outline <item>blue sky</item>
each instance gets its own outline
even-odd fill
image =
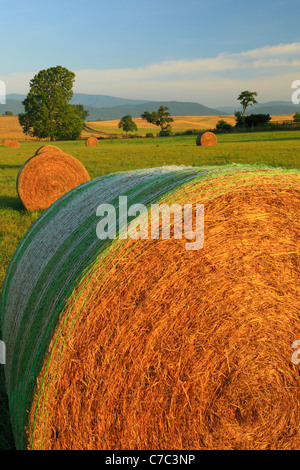
[[[250,2],[231,0],[161,0],[91,0],[85,1],[71,0],[0,0],[0,55],[0,79],[5,81],[7,93],[27,93],[30,79],[41,69],[61,65],[75,72],[76,76],[74,91],[141,99],[193,101],[211,106],[236,104],[236,98],[240,91],[247,89],[258,91],[258,99],[262,102],[273,100],[290,100],[292,80],[300,79],[300,43],[299,30],[300,0],[254,0]]]

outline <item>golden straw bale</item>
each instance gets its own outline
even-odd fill
[[[196,143],[197,145],[206,146],[213,146],[217,144],[217,139],[216,135],[212,132],[204,132],[204,133],[197,136]]]
[[[42,152],[28,159],[22,166],[19,171],[17,179],[17,191],[20,198],[26,209],[32,211],[45,209],[64,194],[74,188],[89,180],[90,176],[82,163],[72,156],[60,151],[53,150]]]
[[[41,147],[36,151],[36,154],[40,154],[41,153],[54,151],[55,152],[62,152],[58,147],[51,145],[45,145]]]
[[[93,136],[92,136],[86,139],[86,146],[98,146],[99,143],[97,138]]]
[[[19,245],[6,275],[0,301],[2,330],[7,349],[5,372],[11,415],[17,447],[38,450],[172,450],[285,450],[300,449],[300,365],[292,361],[292,343],[300,338],[300,242],[300,171],[234,165],[229,167],[157,168],[104,176],[88,182],[59,199],[34,224]],[[186,250],[186,237],[174,238],[175,222],[171,217],[171,237],[115,237],[99,240],[96,235],[98,204],[109,203],[120,211],[119,197],[126,195],[129,208],[138,203],[147,204],[146,219],[150,221],[150,204],[204,205],[204,243],[200,250]],[[192,219],[194,231],[198,220]]]
[[[20,143],[16,140],[14,140],[10,142],[9,146],[15,148],[16,148],[20,147]]]

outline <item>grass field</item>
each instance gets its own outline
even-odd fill
[[[300,168],[300,130],[290,131],[254,132],[238,134],[228,134],[218,135],[218,144],[214,147],[201,147],[196,145],[196,136],[180,136],[165,138],[124,139],[100,140],[98,147],[86,147],[84,141],[64,142],[55,142],[55,146],[79,159],[86,167],[92,179],[105,174],[141,168],[169,165],[222,165],[230,163],[263,164],[277,167],[294,168]],[[21,142],[20,148],[6,148],[0,143],[0,253],[1,260],[0,271],[0,290],[10,260],[20,240],[30,226],[39,216],[40,212],[30,213],[24,209],[17,195],[16,186],[16,179],[20,166],[43,144],[34,140]],[[3,377],[3,366],[0,367],[0,449],[13,449],[13,441],[9,421],[9,417]],[[7,133],[6,138],[17,138],[13,131],[11,135]]]

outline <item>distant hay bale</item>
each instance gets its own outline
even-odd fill
[[[299,294],[300,272],[300,171],[241,165],[223,167],[164,167],[103,176],[89,182],[63,196],[38,218],[21,241],[7,270],[0,299],[1,325],[7,360],[4,369],[15,441],[18,449],[80,450],[163,450],[172,449],[195,450],[295,450],[300,448],[300,366],[292,361],[292,343],[300,338],[300,303]],[[100,219],[95,212],[101,203],[110,204],[118,211],[121,196],[127,195],[128,209],[138,203],[146,205],[149,211],[152,204],[204,204],[204,246],[197,251],[186,250],[186,238],[122,238],[128,226],[116,226],[116,238],[97,239],[96,228]]]
[[[4,139],[3,146],[8,147],[10,146],[11,141],[7,139],[5,141]]]
[[[97,138],[93,136],[92,136],[86,139],[86,146],[98,146],[99,143]]]
[[[213,146],[217,144],[217,139],[216,135],[212,132],[204,132],[204,133],[197,136],[196,143],[197,145],[206,146]]]
[[[28,210],[33,211],[47,208],[65,193],[78,186],[90,179],[89,175],[82,163],[72,156],[60,151],[52,150],[51,151],[41,152],[28,159],[20,168],[17,178],[17,192],[24,206]]]
[[[51,145],[45,145],[41,147],[36,151],[36,154],[44,153],[45,152],[49,152],[53,151],[54,152],[63,152],[58,147]]]
[[[20,143],[16,140],[14,140],[10,142],[9,146],[13,148],[17,148],[20,147]]]

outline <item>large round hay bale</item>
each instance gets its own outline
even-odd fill
[[[12,140],[9,145],[9,146],[13,148],[17,148],[20,147],[20,143],[16,140]]]
[[[63,152],[58,147],[51,145],[45,145],[41,147],[36,151],[36,154],[44,153],[45,152],[49,152],[53,151],[54,152]]]
[[[25,208],[31,211],[39,210],[48,208],[51,204],[67,192],[90,179],[88,172],[82,163],[72,156],[61,151],[56,151],[52,150],[39,153],[28,159],[20,168],[17,178],[17,192]]]
[[[93,136],[92,136],[86,139],[86,146],[98,146],[99,143],[97,138]]]
[[[206,146],[213,146],[217,144],[217,139],[216,135],[212,132],[204,132],[204,133],[197,136],[196,143],[197,145]]]
[[[64,195],[37,219],[19,245],[6,273],[0,302],[1,326],[7,353],[5,373],[12,423],[17,449],[151,449],[159,450],[178,449],[300,449],[300,382],[299,365],[292,361],[292,342],[300,339],[299,300],[300,265],[300,171],[235,165],[222,168],[157,168],[104,176],[88,182]],[[186,236],[175,238],[175,226],[171,226],[171,237],[149,238],[126,238],[126,222],[120,230],[118,222],[126,207],[131,214],[147,206],[145,218],[139,219],[140,227],[147,221],[153,206],[160,203],[181,208],[186,204],[204,204],[204,244],[197,250],[187,249]],[[104,208],[111,217],[106,229],[109,238],[98,239]],[[129,218],[130,230],[135,219]],[[193,229],[199,225],[195,217]]]
[[[10,146],[11,142],[12,141],[7,139],[3,141],[3,146],[8,147]]]

